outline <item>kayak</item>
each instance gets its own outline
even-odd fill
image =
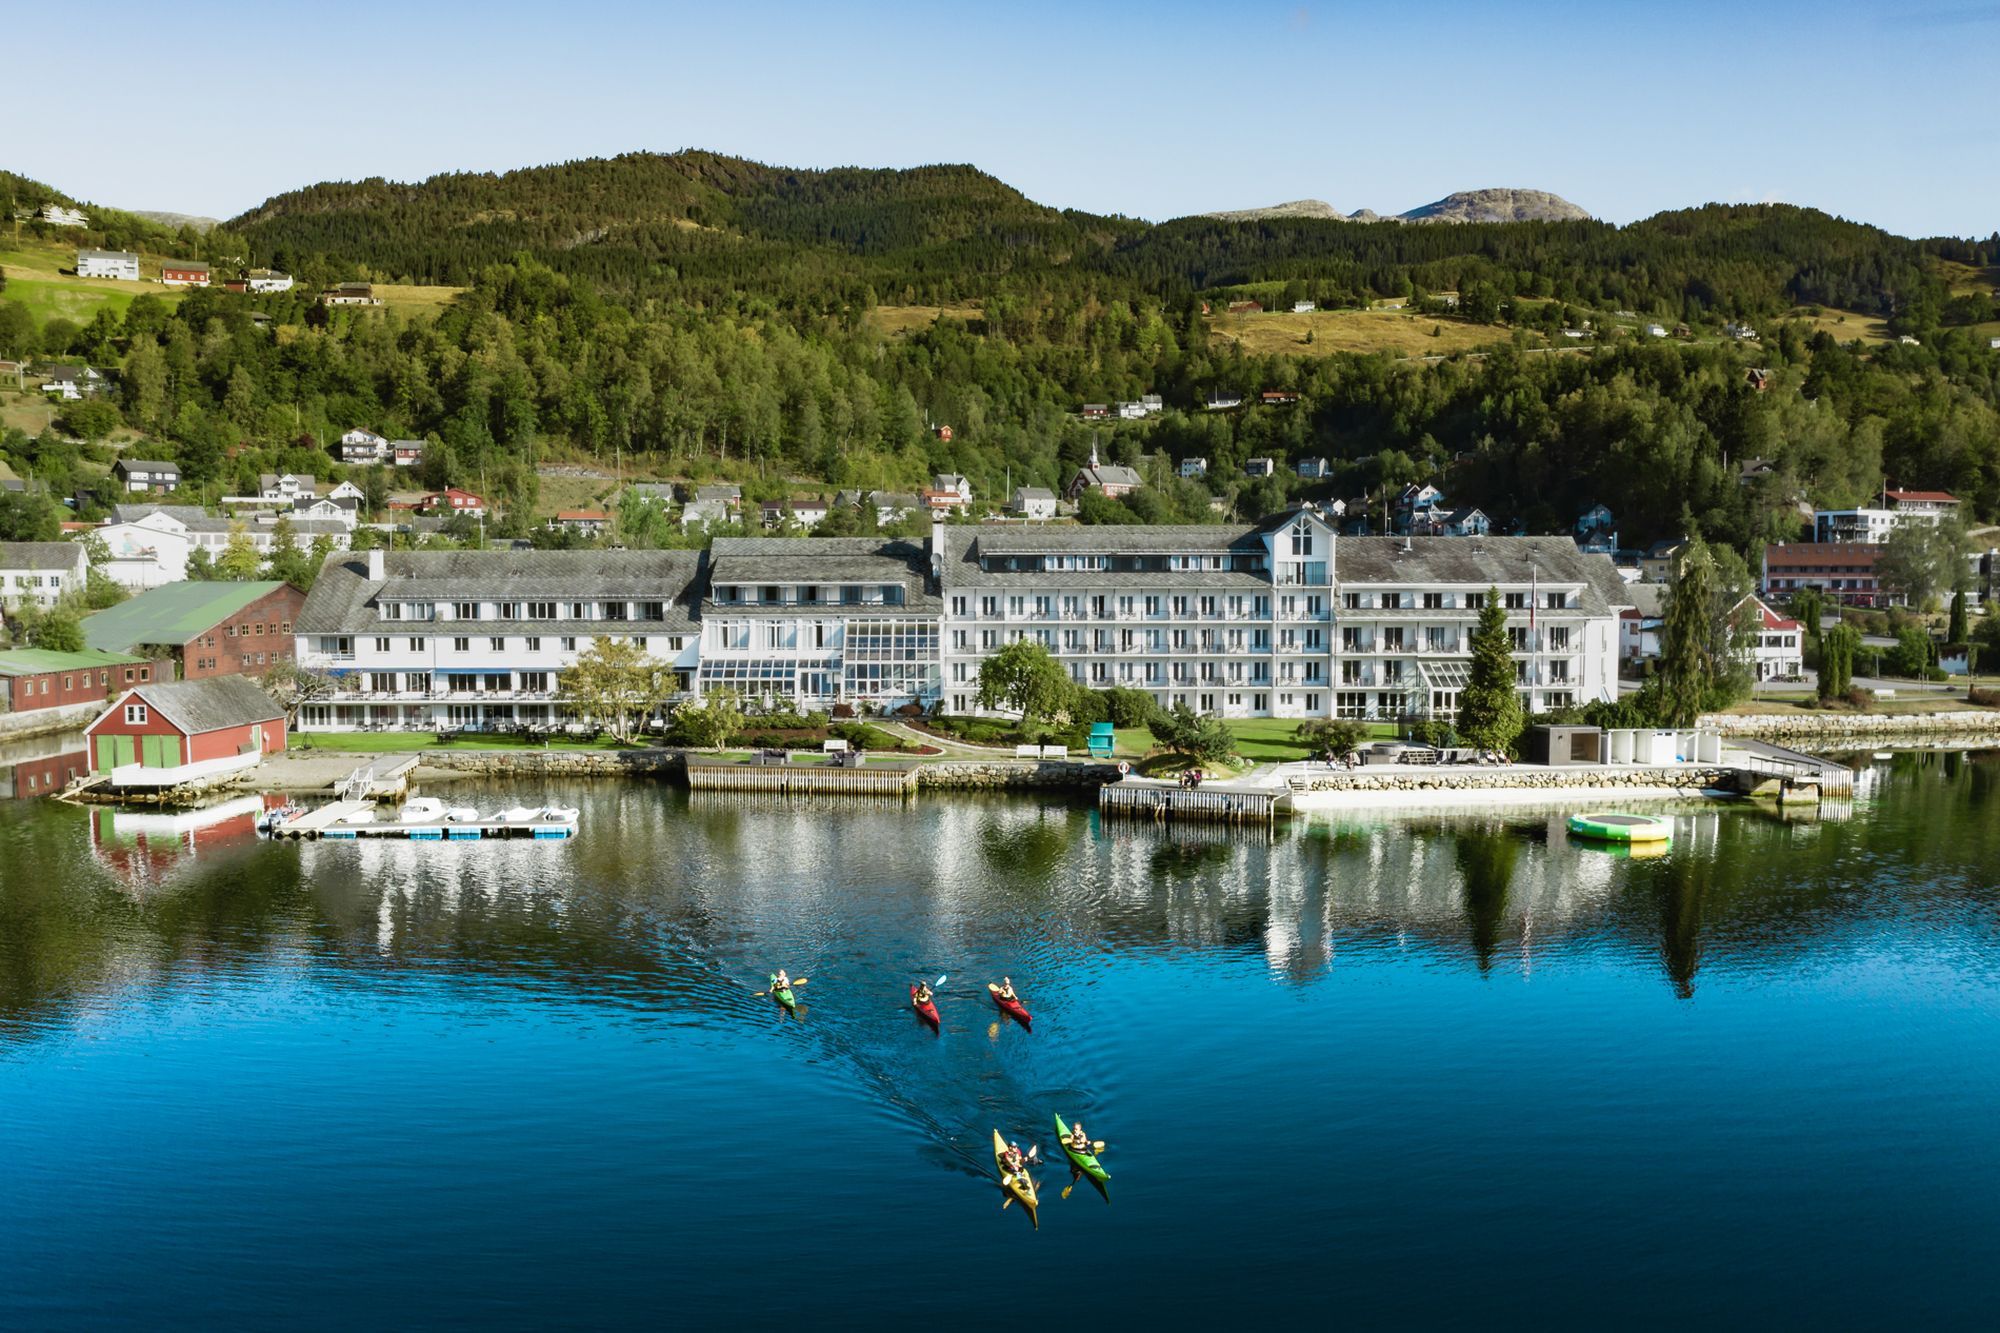
[[[778,1003],[790,1011],[796,1012],[796,1003],[794,994],[790,986],[779,988],[777,974],[770,974],[769,983],[771,993]]]
[[[918,1015],[935,1029],[940,1027],[940,1016],[933,1001],[926,1001],[919,1003],[916,998],[917,988],[913,983],[910,988],[913,1008]]]
[[[1109,1176],[1099,1162],[1094,1152],[1080,1152],[1071,1146],[1069,1140],[1070,1130],[1058,1113],[1054,1119],[1056,1133],[1066,1155],[1075,1167],[1101,1184],[1108,1183]]]
[[[1000,1009],[1016,1019],[1024,1025],[1028,1025],[1032,1022],[1030,1013],[1018,999],[1010,999],[1002,996],[998,984],[989,983],[988,989],[995,1003]]]
[[[1038,1201],[1034,1184],[1029,1172],[1025,1169],[1017,1174],[1010,1174],[1003,1163],[1008,1144],[996,1128],[993,1133],[995,1159],[1001,1182],[1007,1193],[1023,1206],[1038,1231]]]

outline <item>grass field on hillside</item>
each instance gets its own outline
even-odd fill
[[[887,336],[897,336],[928,327],[940,316],[969,321],[981,317],[981,307],[975,302],[945,306],[878,306],[868,312],[867,321],[870,326]]]
[[[0,428],[18,429],[31,436],[39,435],[52,421],[59,406],[37,390],[25,393],[5,392],[0,394]]]
[[[1879,317],[1827,307],[1796,308],[1780,318],[1784,320],[1797,320],[1811,325],[1814,332],[1824,331],[1840,343],[1857,339],[1870,345],[1894,341],[1885,324]],[[1807,313],[1809,309],[1818,310],[1817,315]]]
[[[1247,353],[1273,355],[1319,356],[1342,352],[1398,352],[1413,356],[1440,355],[1506,344],[1512,336],[1506,329],[1414,315],[1392,310],[1333,310],[1299,314],[1269,312],[1250,314],[1217,314],[1209,320],[1212,336],[1240,343]],[[1304,341],[1309,330],[1313,337],[1311,344]]]
[[[375,284],[375,292],[383,302],[383,309],[394,309],[403,314],[418,313],[433,313],[442,309],[466,289],[458,287],[385,284]]]
[[[99,308],[108,306],[121,313],[138,295],[150,294],[170,303],[178,302],[183,294],[179,289],[165,288],[154,282],[66,276],[60,270],[74,265],[74,250],[37,246],[30,248],[0,250],[0,272],[4,272],[8,284],[0,299],[25,307],[39,325],[54,317],[87,324]]]

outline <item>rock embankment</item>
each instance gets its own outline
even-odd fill
[[[1787,744],[1807,744],[1824,749],[1902,740],[1928,740],[1961,736],[1971,740],[2000,738],[2000,710],[1886,714],[1840,713],[1806,714],[1725,714],[1704,716],[1697,725],[1725,736],[1745,737]]]
[[[521,750],[455,751],[433,750],[423,752],[419,777],[427,770],[445,770],[465,774],[575,778],[656,776],[680,770],[684,764],[681,751],[661,748],[625,750]]]
[[[1638,790],[1684,792],[1691,794],[1734,786],[1735,774],[1730,768],[1681,765],[1638,768],[1607,768],[1589,765],[1570,768],[1519,767],[1469,771],[1427,772],[1421,769],[1383,769],[1331,770],[1292,780],[1295,792],[1409,792],[1511,790]]]
[[[948,760],[924,764],[919,771],[919,789],[1092,789],[1118,780],[1120,775],[1115,764],[1078,763],[1057,761],[1027,762]]]

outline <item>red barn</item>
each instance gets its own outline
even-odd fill
[[[256,684],[239,675],[137,686],[123,692],[105,712],[84,730],[94,772],[110,776],[113,788],[163,788],[228,776],[255,767],[266,756],[286,749],[285,713]]]

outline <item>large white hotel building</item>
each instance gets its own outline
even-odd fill
[[[1611,561],[1557,537],[1339,537],[1317,512],[1303,508],[1254,525],[1038,527],[934,524],[929,538],[719,538],[708,552],[358,553],[329,561],[297,621],[299,663],[335,674],[334,694],[300,712],[304,729],[480,727],[560,718],[556,674],[600,635],[637,638],[694,693],[723,687],[808,708],[916,703],[973,713],[982,657],[1022,637],[1040,641],[1081,685],[1131,688],[1225,717],[1454,716],[1469,665],[1471,631],[1487,595],[1503,598],[1523,702],[1534,712],[1616,696],[1618,612],[1629,604]]]

